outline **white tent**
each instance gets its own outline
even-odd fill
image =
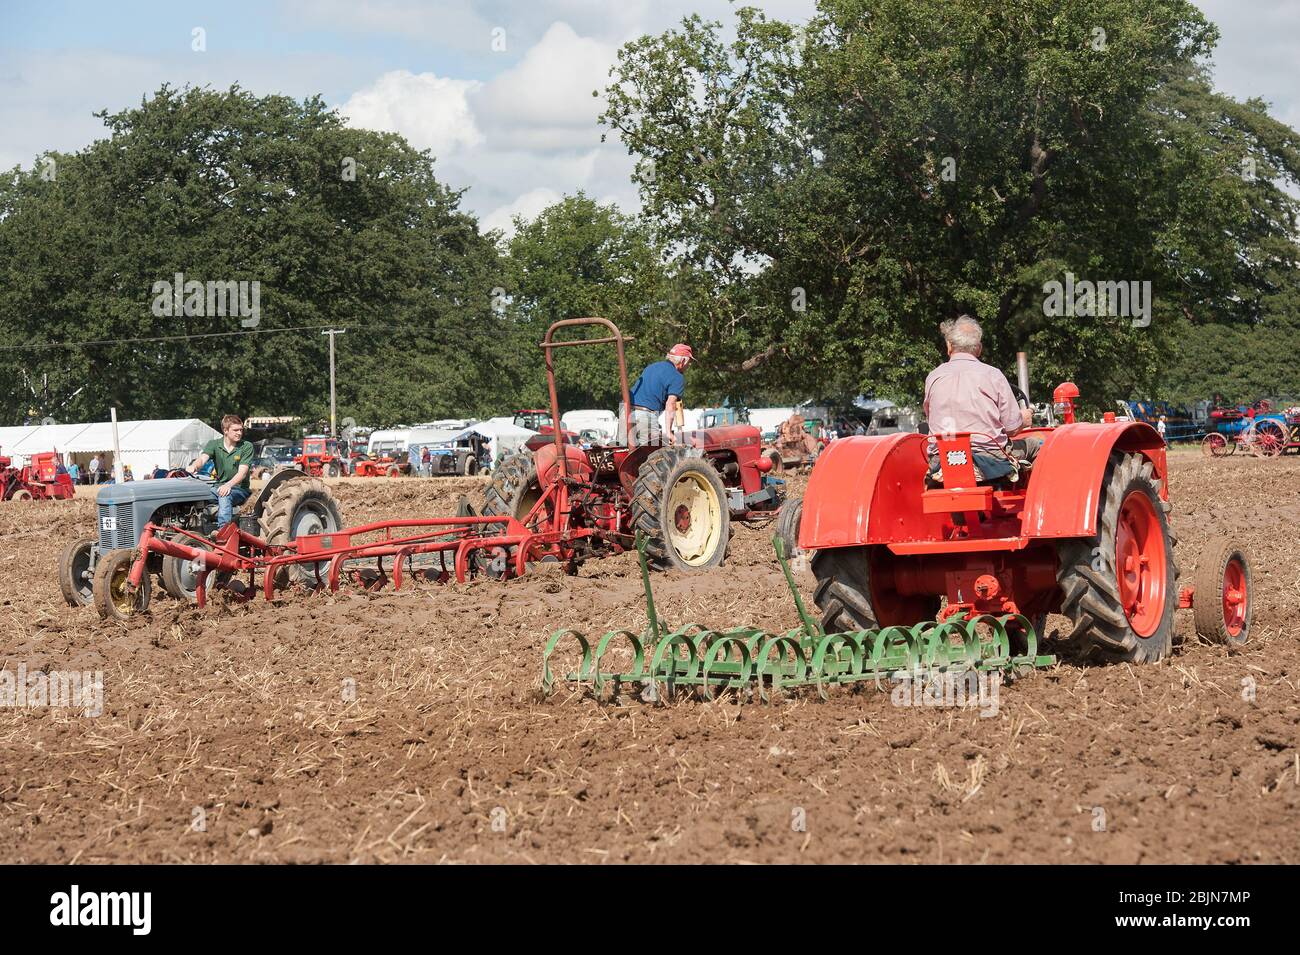
[[[502,457],[523,450],[528,440],[538,433],[534,431],[514,425],[510,418],[497,418],[475,424],[469,430],[476,431],[487,439],[490,458],[494,465]]]
[[[165,419],[142,421],[119,421],[118,427],[122,464],[131,467],[134,477],[142,478],[155,467],[176,468],[189,464],[207,441],[220,437],[220,433],[199,419]],[[84,470],[91,458],[98,454],[104,471],[111,468],[113,449],[112,426],[110,422],[21,426],[0,428],[0,452],[24,462],[34,454],[51,451],[63,453],[66,463],[77,462]]]

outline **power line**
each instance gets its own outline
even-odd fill
[[[142,343],[161,343],[211,338],[299,331],[316,331],[333,328],[330,324],[258,329],[242,329],[223,332],[201,333],[171,336],[128,338],[5,345],[0,345],[0,351],[36,350],[62,348],[71,348]],[[388,325],[373,325],[369,326],[348,326],[362,330],[380,329],[399,333],[405,331],[420,331],[425,329]]]

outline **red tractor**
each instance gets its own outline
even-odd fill
[[[538,434],[528,439],[525,446],[532,452],[552,443],[556,429],[554,424],[555,420],[552,412],[540,409],[526,409],[515,412],[512,421],[515,426],[538,432]],[[564,443],[578,444],[579,434],[562,428],[560,432]]]
[[[355,456],[353,463],[352,476],[359,477],[377,477],[384,476],[392,478],[400,477],[410,472],[410,464],[388,454],[373,457],[363,452]]]
[[[28,501],[32,500],[69,499],[74,498],[75,490],[71,479],[62,465],[57,452],[42,452],[31,456],[29,464],[21,468],[14,468],[9,456],[0,456],[0,500]]]
[[[783,483],[768,476],[770,462],[762,456],[759,430],[746,424],[685,433],[682,445],[594,446],[585,451],[553,429],[551,445],[506,457],[487,490],[482,515],[463,500],[459,516],[392,520],[345,528],[291,525],[285,535],[265,539],[233,522],[212,536],[174,523],[144,521],[137,545],[108,555],[114,572],[97,585],[105,590],[95,603],[104,616],[122,620],[147,608],[149,600],[148,567],[152,554],[170,557],[196,568],[195,599],[204,605],[208,576],[216,572],[219,580],[248,574],[239,596],[251,597],[259,588],[267,599],[290,579],[334,591],[345,578],[372,590],[418,575],[441,581],[479,574],[505,579],[525,574],[531,562],[560,562],[573,573],[584,560],[633,550],[638,532],[647,539],[647,558],[659,566],[698,571],[720,565],[727,555],[732,520],[771,519],[783,502]],[[553,420],[560,419],[552,352],[555,348],[615,343],[624,408],[630,408],[623,336],[612,322],[600,317],[559,321],[548,329],[543,344]],[[556,341],[556,330],[592,324],[609,330],[607,337]]]
[[[1022,613],[1041,635],[1048,612],[1062,613],[1074,622],[1069,633],[1111,660],[1154,663],[1171,653],[1175,609],[1193,607],[1195,628],[1202,636],[1234,644],[1245,643],[1251,623],[1251,572],[1241,548],[1226,538],[1215,538],[1201,558],[1193,587],[1178,588],[1164,443],[1152,426],[1138,422],[1075,423],[1073,403],[1078,388],[1066,382],[1054,394],[1063,426],[1032,430],[1045,440],[1033,464],[1012,460],[1010,476],[985,482],[978,468],[983,436],[963,433],[936,436],[934,446],[918,434],[844,438],[829,445],[812,472],[797,526],[798,545],[810,554],[817,583],[815,597],[826,632],[855,631],[940,618]]]
[[[345,473],[345,466],[338,440],[327,436],[318,435],[304,438],[301,453],[293,460],[300,470],[312,477],[339,477]]]

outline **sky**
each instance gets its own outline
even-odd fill
[[[563,195],[582,189],[593,198],[632,210],[638,206],[627,150],[615,140],[602,144],[597,89],[604,88],[619,45],[642,34],[663,32],[692,12],[731,23],[729,0],[261,0],[88,3],[54,0],[26,3],[0,0],[0,168],[29,167],[46,148],[72,152],[105,135],[93,112],[134,106],[165,82],[225,88],[235,83],[258,94],[321,95],[355,126],[400,132],[415,146],[432,150],[440,180],[467,191],[463,203],[488,228],[509,229],[515,214],[530,218]],[[1263,97],[1281,120],[1300,128],[1300,89],[1293,66],[1300,58],[1300,0],[1197,0],[1223,34],[1214,58],[1216,87],[1237,98]],[[815,0],[747,0],[776,18],[800,23],[813,15]]]

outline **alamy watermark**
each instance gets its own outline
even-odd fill
[[[945,672],[929,674],[904,671],[894,674],[890,679],[896,684],[890,693],[891,704],[900,707],[978,707],[982,718],[994,717],[998,714],[1000,703],[1000,688],[1003,681],[1001,672],[968,670],[963,672]]]
[[[152,314],[157,317],[216,317],[239,316],[243,328],[256,328],[260,323],[260,281],[210,281],[186,280],[184,272],[177,272],[172,281],[160,280],[153,284],[152,291],[155,296],[151,308]]]
[[[1107,281],[1077,280],[1072,272],[1066,271],[1064,282],[1053,280],[1044,283],[1042,289],[1046,296],[1043,305],[1044,315],[1051,317],[1128,317],[1133,327],[1142,328],[1150,325],[1152,296],[1151,281]]]
[[[28,672],[25,664],[19,664],[16,672],[0,668],[0,707],[27,707],[80,708],[86,717],[100,717],[104,710],[104,690],[103,671],[69,671],[57,670]]]

